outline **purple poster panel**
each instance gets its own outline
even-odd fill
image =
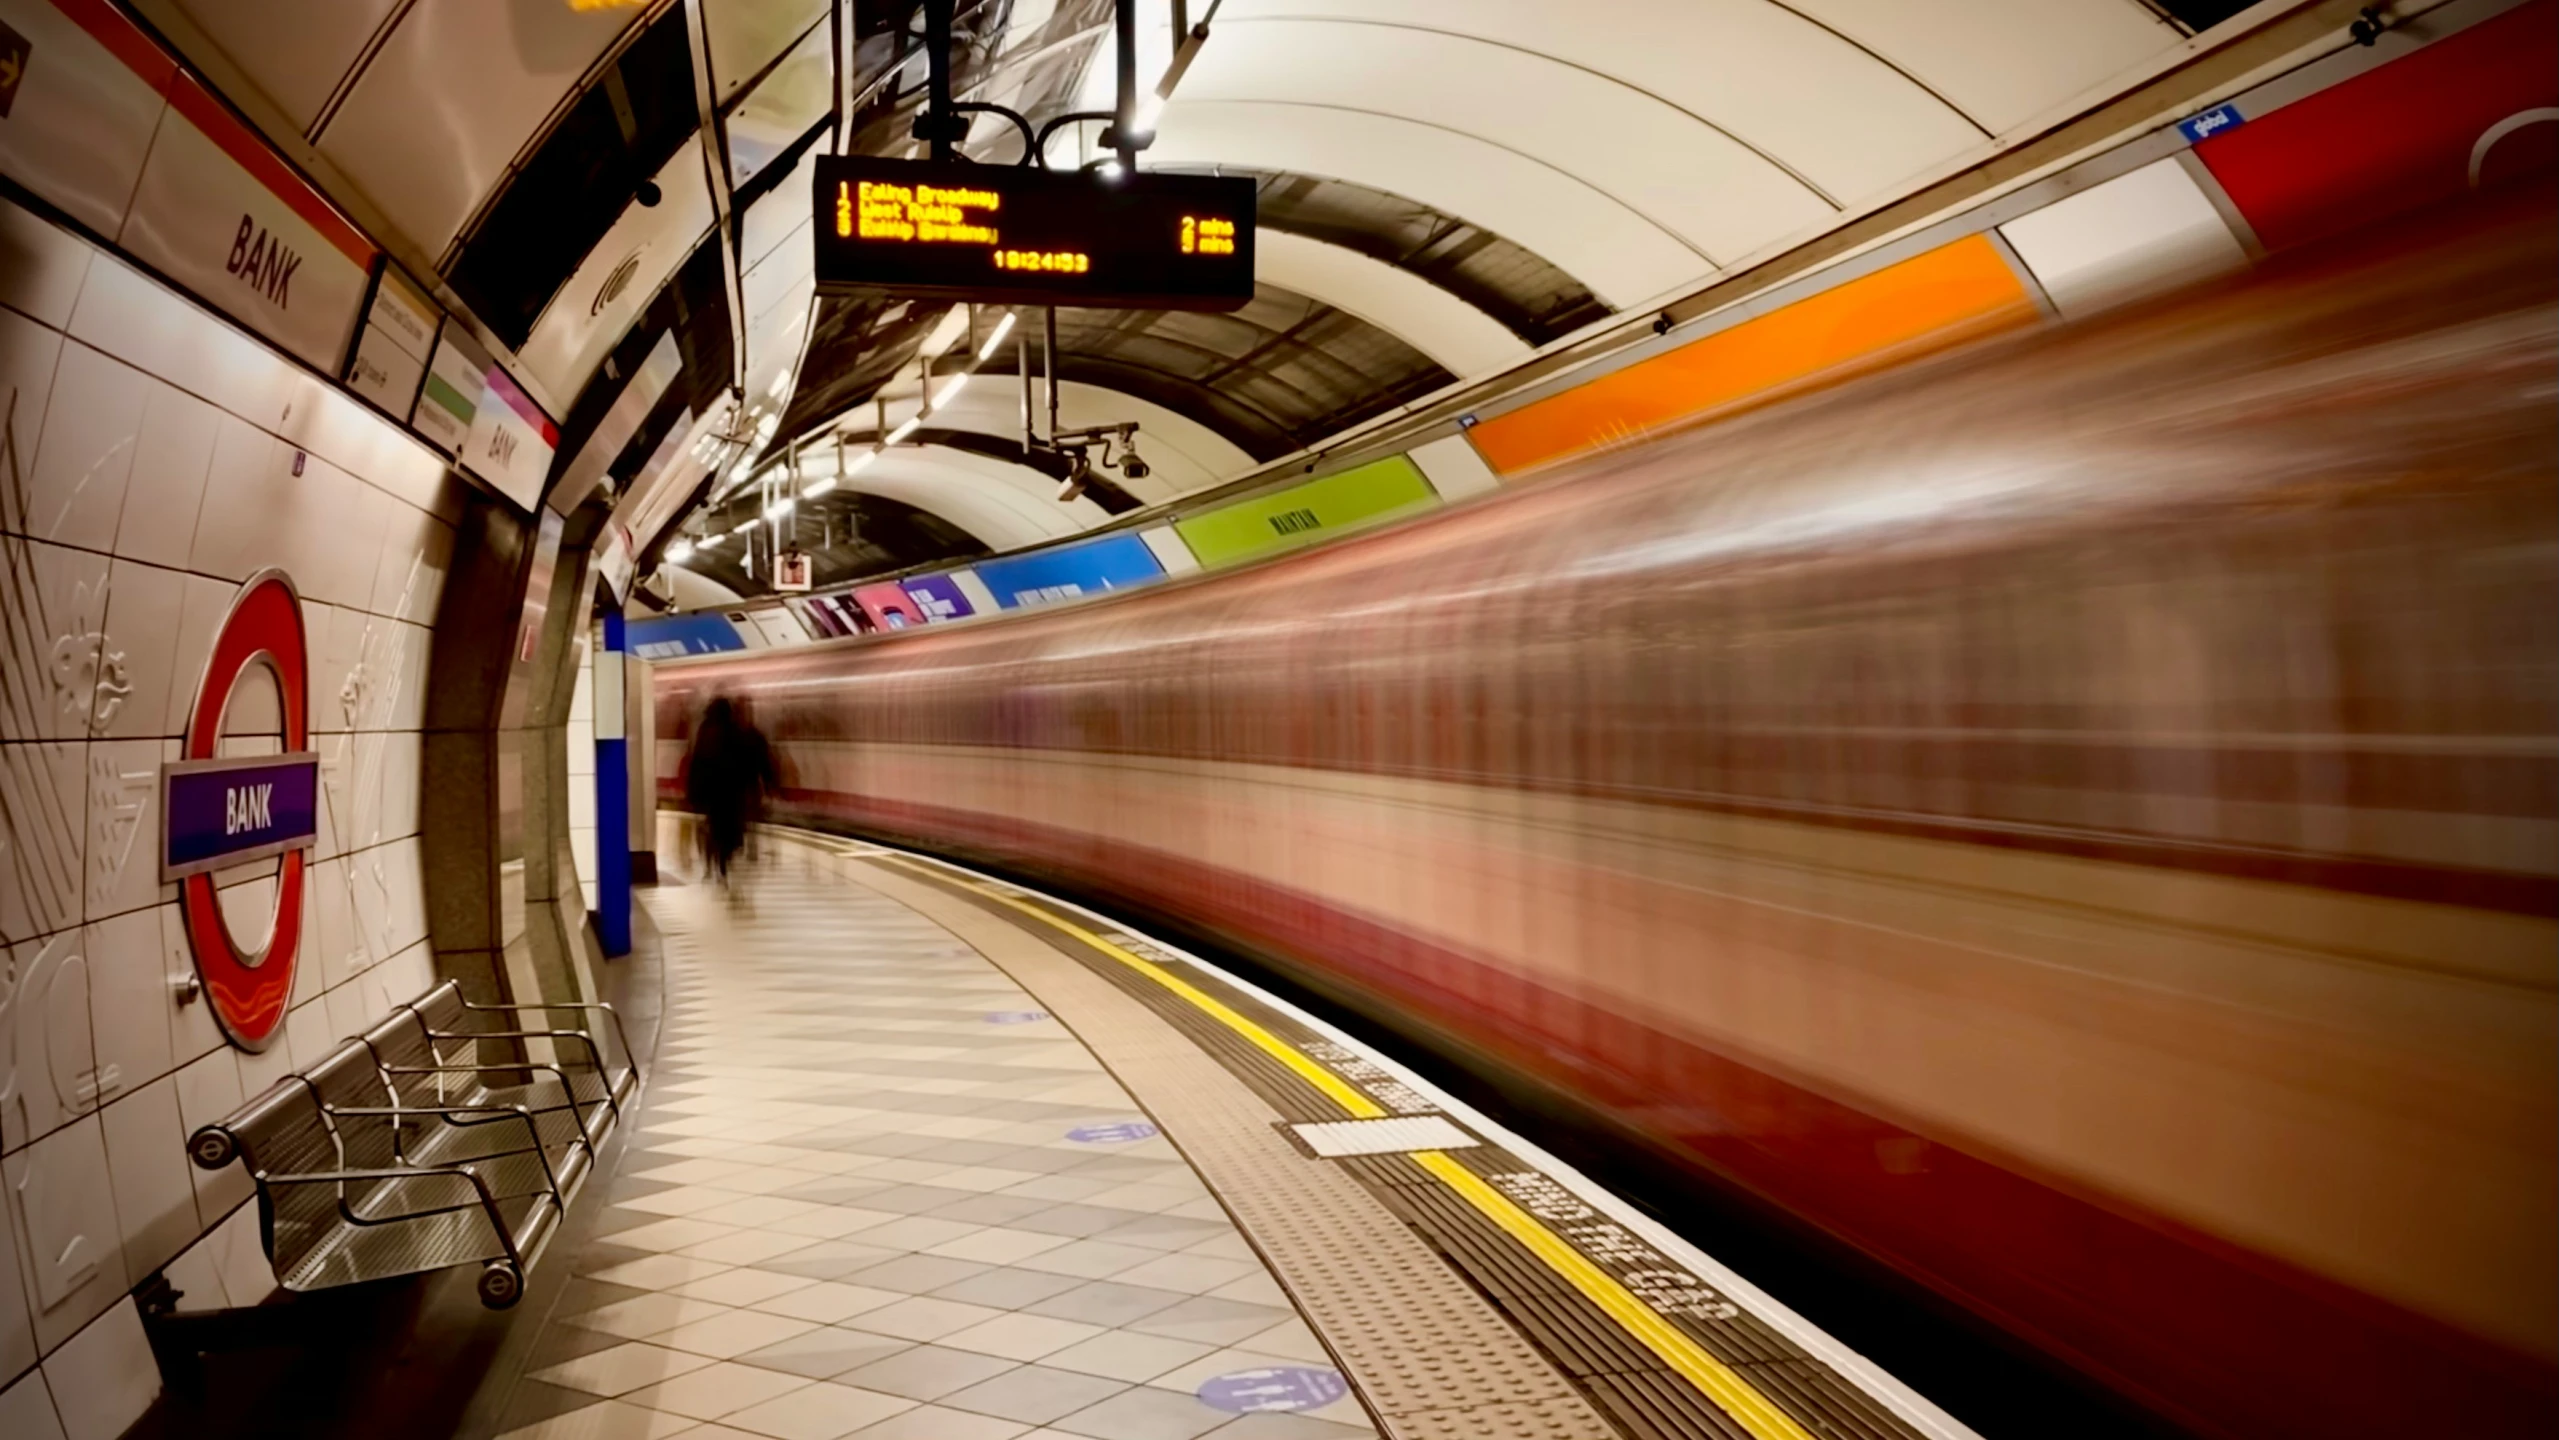
[[[974,613],[973,606],[948,575],[936,574],[912,578],[902,582],[905,590],[928,620],[937,622],[969,616]]]

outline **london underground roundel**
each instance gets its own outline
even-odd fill
[[[206,998],[223,1030],[240,1048],[262,1051],[280,1034],[291,997],[301,929],[307,852],[317,840],[318,755],[309,748],[309,664],[302,614],[294,587],[284,572],[268,569],[248,578],[214,639],[187,723],[181,759],[163,767],[161,877],[179,884],[182,920]],[[255,665],[271,672],[281,705],[283,753],[226,758],[219,754],[225,719],[243,677]],[[216,872],[270,857],[278,858],[273,917],[262,942],[244,947],[225,920]]]

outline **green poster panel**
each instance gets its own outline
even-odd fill
[[[1174,527],[1204,568],[1218,568],[1305,545],[1385,516],[1438,503],[1436,493],[1408,457],[1395,456],[1176,522]]]

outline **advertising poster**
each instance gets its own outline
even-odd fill
[[[966,617],[976,613],[976,608],[952,574],[936,574],[908,578],[902,585],[919,614],[928,621],[945,621]]]
[[[1122,533],[1028,554],[991,559],[975,565],[975,572],[1004,609],[1030,608],[1111,590],[1152,583],[1165,573],[1150,549],[1137,535]]]

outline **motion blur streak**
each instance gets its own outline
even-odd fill
[[[2009,337],[1718,426],[1558,469],[1554,482],[1294,560],[1037,617],[661,671],[662,746],[714,688],[751,694],[786,759],[785,814],[989,855],[1193,921],[1376,1014],[1601,1109],[1700,1170],[1797,1214],[2192,1427],[2226,1435],[2546,1434],[2559,1409],[2559,746],[2559,268],[2549,198],[2496,198],[2110,322]]]

